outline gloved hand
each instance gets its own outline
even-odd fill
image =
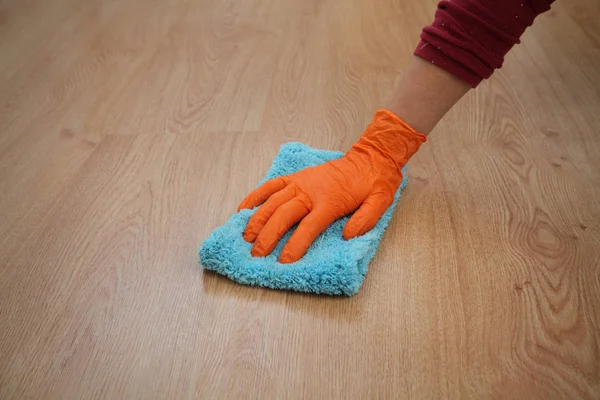
[[[271,179],[256,189],[240,204],[239,209],[250,208],[262,205],[251,218],[243,234],[245,240],[254,244],[250,253],[257,258],[270,254],[284,234],[296,224],[300,224],[283,249],[280,259],[281,264],[298,261],[306,252],[314,240],[334,221],[355,212],[345,226],[343,233],[345,240],[364,234],[374,227],[382,215],[393,202],[394,196],[402,180],[401,169],[426,139],[423,134],[418,133],[391,112],[378,109],[373,120],[357,143],[341,158],[282,177]]]

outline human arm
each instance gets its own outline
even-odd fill
[[[384,109],[378,111],[360,139],[339,159],[283,177],[269,181],[251,193],[240,205],[240,209],[261,206],[251,218],[244,232],[244,239],[253,244],[252,255],[257,257],[269,255],[283,234],[293,226],[300,224],[284,248],[280,258],[281,263],[295,262],[303,256],[317,236],[337,219],[352,214],[344,229],[344,239],[351,239],[370,230],[393,201],[393,197],[402,180],[401,169],[426,140],[426,136],[455,103],[471,88],[476,86],[502,64],[504,57],[536,15],[546,10],[552,1],[544,0],[532,0],[495,2],[491,0],[455,0],[439,2],[434,23],[422,31],[421,40],[392,97]]]

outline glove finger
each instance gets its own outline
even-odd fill
[[[292,263],[297,261],[302,258],[318,236],[336,220],[335,216],[328,213],[326,209],[314,210],[305,217],[302,221],[283,249],[280,259],[280,263]]]
[[[369,195],[358,209],[346,224],[343,233],[345,241],[346,240],[365,234],[373,228],[387,209],[393,202],[393,197],[384,191],[378,191]]]
[[[256,257],[263,257],[271,253],[283,235],[293,226],[305,217],[310,211],[308,204],[303,195],[301,195],[279,207],[272,216],[260,232],[256,240],[252,249],[251,254]]]
[[[286,185],[286,181],[283,177],[274,178],[269,180],[251,192],[239,205],[238,210],[249,208],[253,208],[265,202],[270,196],[279,191],[283,189]]]
[[[285,188],[274,194],[256,211],[250,219],[244,231],[243,236],[246,241],[252,243],[255,241],[258,235],[268,221],[278,208],[294,198],[296,194],[295,188],[291,186],[286,186]]]

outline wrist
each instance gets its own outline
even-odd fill
[[[379,163],[383,162],[392,161],[398,169],[402,168],[426,140],[426,136],[420,133],[415,130],[403,120],[389,110],[381,109],[376,111],[373,119],[367,127],[358,142],[353,145],[351,151],[361,153],[367,153]]]

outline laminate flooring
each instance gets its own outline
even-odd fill
[[[438,126],[409,165],[409,183],[358,295],[351,298],[334,298],[245,287],[199,268],[197,249],[213,229],[223,223],[264,174],[283,142],[298,141],[322,149],[345,150],[360,136],[376,109],[384,104],[412,54],[421,29],[433,19],[435,1],[289,0],[6,0],[0,1],[0,399],[359,398],[600,399],[600,6],[597,0],[559,1],[528,30],[497,73],[461,101]]]

